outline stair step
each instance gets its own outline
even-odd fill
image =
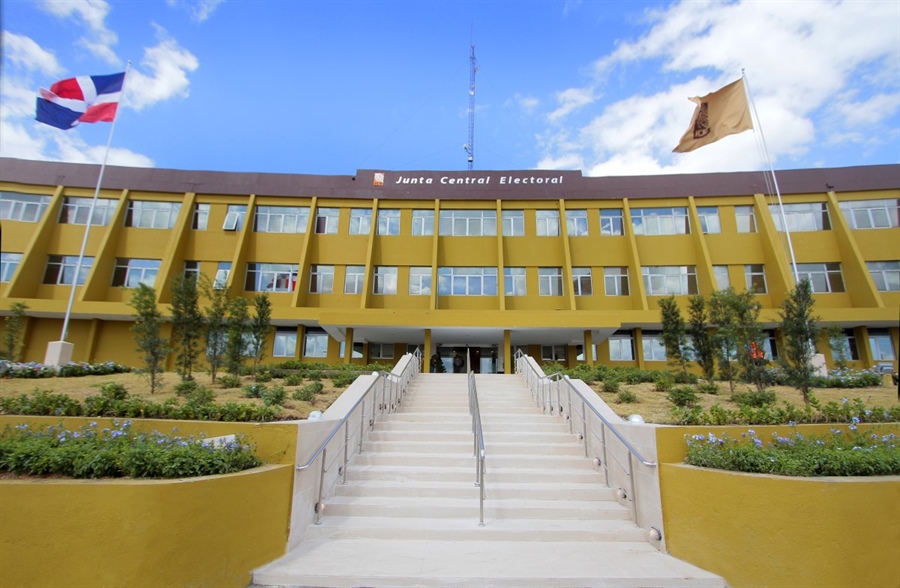
[[[597,586],[612,587],[652,586],[657,587],[725,587],[724,581],[719,577],[659,552],[647,544],[638,542],[594,542],[391,540],[377,539],[311,539],[303,542],[293,552],[253,572],[253,583],[286,587],[292,586],[329,587],[362,586],[379,587],[438,586],[473,587],[496,586],[564,588]]]
[[[348,469],[347,480],[389,480],[467,482],[474,483],[476,470],[473,458],[468,465],[460,467],[422,468],[392,465],[371,465],[353,466]],[[559,472],[536,469],[526,469],[514,468],[509,470],[491,469],[488,481],[489,487],[499,483],[547,483],[560,481],[561,477]],[[594,471],[583,469],[578,470],[567,470],[564,479],[571,484],[601,484],[603,478]]]

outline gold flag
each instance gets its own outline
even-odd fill
[[[673,152],[689,152],[729,135],[739,133],[753,128],[751,116],[742,78],[714,92],[702,97],[694,97],[689,99],[697,104],[690,125]]]

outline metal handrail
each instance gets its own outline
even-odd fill
[[[315,506],[315,524],[321,524],[321,516],[324,506],[323,501],[325,475],[336,460],[328,463],[328,446],[342,428],[344,429],[343,464],[338,470],[342,485],[346,483],[346,472],[350,457],[350,420],[357,408],[361,406],[359,425],[352,433],[360,433],[355,452],[362,453],[362,447],[367,424],[369,430],[374,428],[378,413],[393,412],[398,408],[411,378],[420,371],[421,361],[421,351],[416,349],[403,371],[399,375],[383,371],[372,373],[377,377],[335,426],[327,437],[305,464],[296,466],[296,472],[305,471],[311,467],[321,455],[321,463],[318,496]],[[371,419],[366,423],[366,402],[371,394]],[[379,389],[381,393],[381,402],[377,405]]]
[[[468,376],[469,404],[469,408],[472,419],[472,428],[474,440],[474,454],[476,458],[476,484],[479,488],[479,526],[484,526],[485,470],[485,453],[484,438],[474,371],[469,371]]]
[[[536,400],[538,406],[545,412],[549,409],[550,414],[556,413],[563,417],[563,405],[560,390],[559,381],[565,381],[568,387],[566,414],[569,422],[570,432],[574,433],[574,423],[572,418],[572,395],[573,391],[581,400],[581,430],[578,434],[584,445],[585,456],[588,456],[589,442],[586,406],[602,424],[599,437],[603,452],[602,465],[604,469],[606,484],[609,485],[609,474],[606,429],[610,430],[628,451],[628,465],[627,474],[629,482],[629,492],[626,498],[630,500],[635,524],[638,524],[633,465],[633,457],[646,467],[657,467],[658,463],[647,460],[640,453],[597,409],[571,382],[565,375],[559,372],[549,375],[541,375],[524,359],[529,356],[518,350],[515,355],[516,371],[524,376],[527,384]],[[556,403],[553,402],[553,383],[556,384]],[[523,365],[529,367],[527,371],[523,369]],[[619,466],[625,466],[619,462]]]

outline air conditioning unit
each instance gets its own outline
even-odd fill
[[[878,373],[883,374],[892,374],[894,370],[893,369],[893,363],[880,363],[876,365],[875,369]]]

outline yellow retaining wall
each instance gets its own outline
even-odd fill
[[[276,424],[268,425],[252,424],[133,420],[133,428],[167,432],[176,427],[182,435],[204,431],[210,436],[244,432],[256,443],[260,457],[275,464],[227,475],[173,480],[0,480],[0,586],[21,587],[35,586],[68,588],[102,586],[157,587],[245,587],[251,582],[250,571],[284,554],[287,544],[293,480],[293,459],[297,436],[296,425]],[[66,426],[74,429],[93,419],[102,425],[106,419],[11,417],[0,417],[0,427],[21,422],[55,424],[64,421]]]
[[[686,450],[685,435],[713,433],[738,437],[750,427],[667,427],[658,429],[661,498],[667,549],[672,555],[720,575],[734,588],[757,586],[801,587],[816,586],[851,586],[900,587],[900,477],[801,478],[740,473],[681,465]],[[791,427],[751,427],[766,441],[774,430],[787,437]],[[796,427],[805,434],[825,435],[831,425]],[[870,426],[875,432],[897,431],[897,426]]]

